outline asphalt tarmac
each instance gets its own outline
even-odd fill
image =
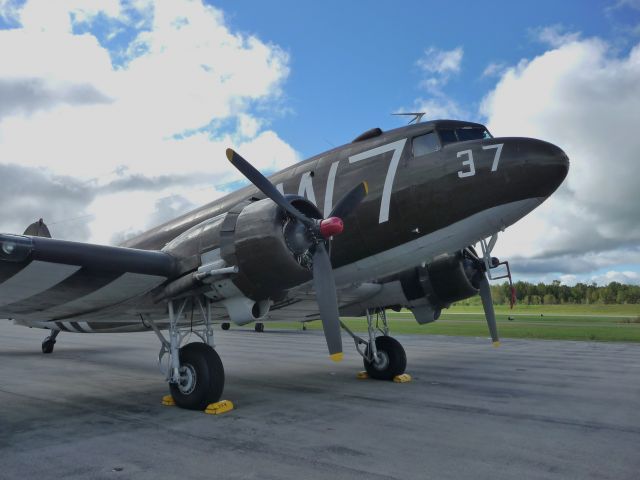
[[[397,336],[407,350],[412,383],[403,384],[355,379],[363,364],[345,335],[345,359],[340,365],[329,362],[321,332],[279,331],[222,331],[216,326],[216,342],[225,366],[227,380],[224,397],[234,402],[237,409],[219,417],[159,405],[167,390],[155,363],[159,344],[154,334],[60,334],[53,355],[43,355],[39,348],[45,332],[0,321],[0,478],[133,479],[187,478],[192,479],[575,479],[640,479],[640,344],[505,340],[499,349],[492,348],[488,339],[436,336]]]

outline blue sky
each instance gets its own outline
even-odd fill
[[[612,1],[548,1],[524,2],[502,1],[480,2],[469,1],[440,3],[418,1],[390,2],[315,2],[288,0],[273,2],[225,0],[211,3],[224,9],[228,23],[235,29],[277,44],[290,54],[291,73],[286,83],[284,106],[292,111],[287,115],[272,117],[274,129],[306,157],[329,148],[329,143],[342,144],[367,129],[377,125],[384,129],[399,126],[403,122],[388,115],[399,109],[412,107],[414,99],[425,94],[420,84],[424,74],[416,64],[428,46],[449,50],[461,46],[465,49],[462,70],[448,82],[446,91],[470,112],[470,119],[481,120],[478,110],[481,99],[495,84],[495,78],[483,78],[482,73],[489,63],[498,62],[513,65],[523,58],[531,58],[545,51],[547,47],[535,38],[536,29],[559,24],[569,32],[579,31],[586,37],[596,36],[614,39],[621,49],[628,49],[632,43],[622,30],[638,23],[638,11],[626,7],[612,8]]]
[[[395,128],[407,121],[390,115],[400,110],[426,111],[428,118],[457,118],[485,122],[494,135],[538,137],[563,147],[571,159],[571,170],[564,184],[545,204],[502,234],[495,254],[512,260],[519,279],[640,283],[640,139],[636,130],[640,105],[640,0],[507,2],[339,1],[123,0],[0,0],[0,45],[11,46],[0,50],[0,202],[4,207],[0,231],[18,232],[38,217],[46,218],[58,238],[114,244],[221,196],[243,181],[224,159],[223,150],[232,145],[268,173],[347,142],[370,127]]]

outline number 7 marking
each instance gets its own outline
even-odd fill
[[[379,215],[379,223],[383,223],[389,221],[389,214],[390,202],[393,184],[396,172],[402,152],[406,143],[407,139],[405,138],[392,143],[375,148],[349,157],[349,163],[353,163],[383,154],[392,150],[393,153],[386,176],[384,184]]]
[[[500,143],[502,144],[496,144],[484,146],[482,146],[483,151],[484,150],[494,149],[496,150],[493,161],[491,171],[493,172],[497,170],[499,162],[502,149],[504,144]]]

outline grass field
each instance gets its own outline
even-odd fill
[[[512,311],[508,307],[496,306],[496,314],[499,332],[502,338],[525,338],[548,339],[606,341],[640,342],[640,305],[565,305],[529,306],[516,306]],[[409,311],[387,313],[392,333],[401,334],[428,334],[488,337],[488,330],[481,307],[475,306],[455,306],[443,312],[438,321],[425,325],[418,325]],[[342,318],[347,326],[357,332],[366,332],[366,321],[362,318]],[[265,328],[301,328],[300,324],[268,323]],[[309,322],[306,327],[310,329],[321,329],[320,322]]]

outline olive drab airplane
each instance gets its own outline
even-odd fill
[[[531,138],[494,138],[482,124],[442,119],[415,124],[384,132],[377,128],[365,132],[350,143],[311,158],[266,178],[231,148],[225,153],[228,159],[252,184],[114,247],[53,239],[42,220],[30,225],[23,235],[0,234],[0,316],[20,325],[50,330],[42,345],[43,353],[51,353],[60,331],[83,333],[154,331],[161,343],[159,361],[177,406],[199,410],[220,399],[224,385],[224,368],[213,344],[213,324],[254,324],[259,331],[267,321],[321,321],[331,360],[342,359],[342,328],[353,340],[371,378],[388,380],[404,372],[407,358],[401,344],[389,335],[385,309],[410,309],[419,325],[432,322],[453,302],[480,294],[493,343],[499,342],[488,280],[507,270],[491,253],[499,233],[532,211],[556,190],[568,173],[569,161],[563,150],[549,143]],[[341,324],[339,315],[367,316],[369,335],[363,339]],[[199,341],[181,345],[192,332]],[[479,254],[472,246],[480,243]]]

